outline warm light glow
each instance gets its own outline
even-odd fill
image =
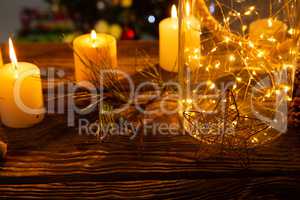
[[[288,32],[290,35],[294,35],[296,32],[296,30],[292,28],[291,27],[288,31]]]
[[[251,11],[249,10],[245,12],[244,15],[247,16],[251,14]]]
[[[173,18],[177,18],[177,10],[176,5],[172,5],[171,12],[171,17]]]
[[[236,81],[238,82],[242,82],[242,78],[240,77],[236,77]]]
[[[185,9],[186,13],[186,16],[190,16],[191,10],[189,0],[187,0]]]
[[[97,38],[97,34],[95,30],[92,30],[91,33],[91,39],[94,40]]]
[[[272,28],[273,24],[272,19],[270,17],[268,20],[268,27],[271,28]]]
[[[255,137],[253,137],[251,141],[252,143],[256,143],[260,141]]]
[[[271,37],[267,39],[267,40],[273,43],[275,43],[277,41],[275,37],[274,39],[274,36]]]
[[[284,70],[291,68],[289,69],[293,69],[295,67],[291,64],[283,64],[283,69],[286,69]]]
[[[247,16],[250,15],[251,15],[251,13],[255,10],[255,6],[250,6],[246,12],[243,14]]]
[[[96,41],[97,35],[97,34],[95,30],[92,30],[90,35],[91,37],[92,47],[95,48],[96,48],[95,39]]]
[[[249,40],[248,45],[250,48],[254,48],[255,46],[253,42],[251,40],[250,42]]]
[[[14,48],[13,43],[10,37],[9,40],[9,53],[10,59],[14,66],[17,67],[18,62],[17,59]]]
[[[227,43],[229,43],[230,39],[228,36],[225,36],[224,38],[224,42]]]
[[[263,52],[265,51],[259,50],[257,54],[258,57],[260,58],[264,57],[265,53]]]
[[[220,61],[217,61],[215,65],[215,68],[218,69],[219,68],[221,64]]]
[[[211,52],[215,52],[217,49],[217,47],[214,47],[211,51]]]
[[[292,98],[288,96],[286,98],[287,101],[292,101]]]
[[[270,91],[266,93],[265,96],[265,97],[270,98],[271,96],[271,92]]]
[[[183,99],[182,102],[182,104],[192,104],[193,102],[193,100],[189,98],[185,99],[187,100]]]
[[[284,91],[287,92],[291,89],[291,87],[287,85],[284,86]]]
[[[260,34],[259,38],[260,36],[260,39],[264,39],[264,34]]]
[[[254,11],[255,10],[255,6],[250,6],[249,9],[250,11]]]
[[[207,84],[209,88],[210,90],[211,88],[211,90],[215,88],[215,84],[210,80],[209,81],[208,79]]]
[[[229,60],[230,62],[234,62],[236,59],[234,55],[232,54],[230,55],[229,56]]]

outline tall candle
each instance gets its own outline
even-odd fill
[[[95,79],[91,70],[93,67],[96,71],[102,68],[111,69],[117,67],[117,54],[116,39],[112,36],[105,34],[98,34],[93,30],[91,34],[87,34],[80,36],[75,39],[73,43],[75,64],[75,76],[76,80],[79,84],[83,81],[91,81]]]
[[[0,68],[3,64],[2,51],[0,47]]]
[[[40,76],[40,72],[39,68],[35,65],[30,63],[22,62],[18,62],[15,53],[11,39],[9,39],[9,47],[10,53],[11,63],[7,64],[0,68],[0,79],[1,83],[0,90],[0,104],[1,120],[4,125],[8,127],[15,128],[25,128],[30,127],[42,121],[44,117],[44,107],[42,89],[42,85]]]
[[[172,6],[171,17],[167,18],[161,21],[159,25],[159,50],[160,54],[159,59],[160,66],[164,69],[168,71],[174,72],[178,72],[178,22],[176,6],[174,5]]]
[[[179,22],[178,22],[176,6],[174,4],[172,7],[172,14],[170,18],[167,18],[161,21],[159,25],[159,34],[160,62],[160,66],[164,69],[168,71],[174,72],[178,72],[178,50]],[[201,51],[200,49],[201,45],[200,40],[200,23],[194,18],[190,17],[190,7],[187,1],[186,14],[183,28],[185,33],[184,35],[185,39],[185,54],[186,58],[184,59],[188,62],[188,66],[192,69],[199,65]]]

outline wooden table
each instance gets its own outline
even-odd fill
[[[9,144],[8,156],[5,161],[0,161],[0,197],[42,198],[64,198],[79,199],[83,197],[96,198],[118,198],[129,199],[133,198],[210,199],[300,199],[300,130],[292,128],[271,145],[247,152],[234,152],[221,155],[213,151],[211,147],[199,144],[196,140],[186,135],[176,136],[146,136],[143,143],[137,140],[131,140],[125,136],[115,136],[103,141],[99,141],[93,136],[79,136],[76,130],[57,123],[58,117],[48,116],[43,123],[31,129],[15,130],[1,127],[1,134]],[[17,46],[19,60],[37,63],[41,68],[54,67],[64,69],[67,75],[73,77],[73,66],[72,51],[67,45],[41,44],[24,44]],[[143,58],[136,56],[138,52],[145,52],[145,56],[153,62],[157,62],[158,48],[155,42],[119,42],[119,63],[124,69],[134,71],[138,63],[143,63]]]

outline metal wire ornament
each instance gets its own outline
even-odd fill
[[[271,127],[257,119],[247,116],[242,115],[238,108],[235,98],[234,94],[231,90],[227,90],[218,101],[214,109],[208,112],[204,111],[184,111],[184,117],[187,123],[189,123],[184,125],[189,127],[189,134],[203,142],[210,144],[219,144],[227,146],[245,147],[245,148],[253,146],[258,144],[255,136],[261,132],[265,132]]]

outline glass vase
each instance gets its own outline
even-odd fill
[[[294,77],[297,61],[299,32],[298,27],[299,22],[297,10],[300,8],[296,0],[179,0],[179,82],[182,88],[180,96],[180,117],[185,131],[198,140],[208,144],[221,144],[226,146],[245,147],[253,147],[271,142],[287,130],[288,105],[292,98]]]

